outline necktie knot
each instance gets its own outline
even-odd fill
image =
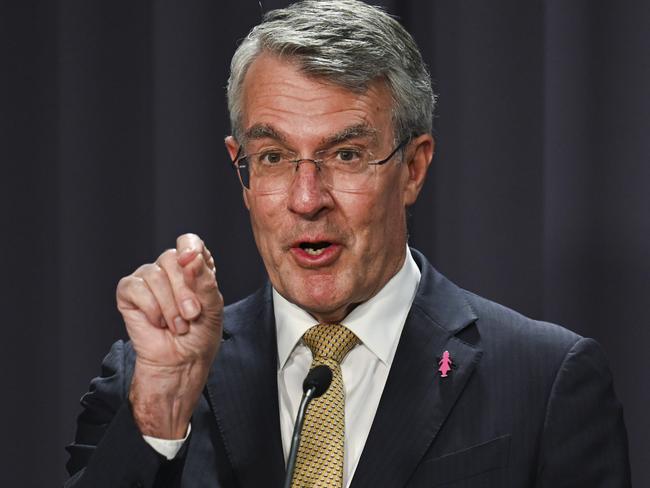
[[[350,350],[358,344],[359,340],[354,333],[341,324],[319,324],[310,328],[303,336],[303,340],[310,349],[314,357],[333,360],[339,363],[343,360]]]

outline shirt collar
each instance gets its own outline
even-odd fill
[[[341,323],[351,330],[369,350],[388,366],[392,363],[399,339],[418,286],[421,274],[407,246],[405,261],[401,268],[386,284],[382,289],[369,300],[356,307]],[[279,367],[283,368],[291,353],[307,330],[318,323],[310,314],[286,299],[273,288],[273,300],[277,337]]]

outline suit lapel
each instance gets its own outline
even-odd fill
[[[280,486],[284,477],[284,461],[280,431],[277,380],[277,349],[270,286],[267,287],[246,300],[227,309],[224,322],[228,327],[212,372],[206,386],[208,400],[217,422],[220,435],[239,487]]]
[[[475,315],[459,289],[435,271],[417,251],[412,250],[413,254],[422,272],[420,286],[405,325],[374,421],[350,487],[383,486],[400,487],[404,486],[433,441],[471,375],[480,358],[481,351],[457,339],[453,335],[477,319]],[[449,351],[454,367],[446,378],[442,378],[438,370],[438,363],[445,350]]]

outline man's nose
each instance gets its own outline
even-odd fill
[[[313,219],[318,217],[332,207],[333,202],[329,190],[323,181],[320,169],[315,161],[309,160],[302,160],[297,163],[293,180],[288,190],[288,206],[291,211],[308,219]]]

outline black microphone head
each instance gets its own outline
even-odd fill
[[[332,381],[332,371],[327,365],[318,365],[309,371],[303,383],[303,392],[307,392],[311,388],[315,388],[313,398],[317,398],[326,392]]]

